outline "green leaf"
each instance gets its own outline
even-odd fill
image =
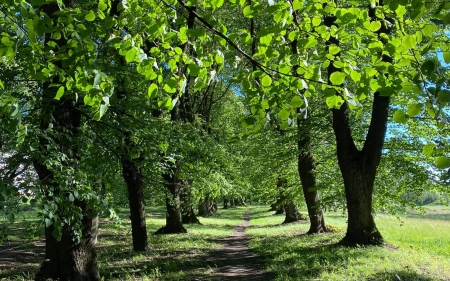
[[[261,83],[263,87],[267,87],[271,86],[272,82],[271,76],[270,78],[268,75],[266,75],[262,78]]]
[[[450,52],[444,52],[443,54],[444,62],[448,64],[450,63]]]
[[[396,110],[394,113],[393,119],[395,122],[404,124],[405,123],[408,121],[408,115],[405,114],[403,110]]]
[[[72,193],[70,193],[69,196],[69,201],[72,202],[75,200],[75,199]]]
[[[85,20],[89,21],[90,22],[95,20],[95,15],[94,11],[90,10],[85,16]]]
[[[427,59],[421,66],[421,70],[424,75],[429,76],[435,73],[437,66],[435,61],[433,60],[435,59]]]
[[[450,24],[450,11],[449,14],[448,12],[444,18],[443,17],[443,22],[446,24]]]
[[[278,113],[278,118],[281,120],[287,120],[289,118],[290,114],[287,110],[283,109]]]
[[[244,126],[248,127],[256,125],[257,121],[258,121],[255,117],[251,116],[247,117],[241,118],[241,122]]]
[[[341,96],[333,95],[326,98],[326,103],[329,108],[332,108],[339,109],[342,105],[344,101]]]
[[[13,46],[14,44],[13,40],[12,42],[8,37],[2,37],[1,39],[1,43],[6,46],[9,47]]]
[[[427,157],[431,157],[434,151],[434,148],[437,146],[434,144],[428,144],[424,146],[423,145],[422,152],[422,153],[426,155]]]
[[[172,78],[167,81],[168,82],[164,85],[163,89],[168,93],[175,93],[177,89],[177,81],[173,78]]]
[[[45,220],[45,227],[47,228],[53,224],[53,221],[47,218],[45,218],[44,222]]]
[[[350,75],[353,81],[358,82],[359,82],[361,78],[361,74],[359,72],[352,70],[350,73]]]
[[[302,107],[304,103],[303,99],[298,96],[294,96],[291,100],[291,104],[294,108],[298,108]]]
[[[330,80],[332,84],[337,85],[341,85],[345,80],[345,73],[339,72],[333,72],[330,77]]]
[[[148,89],[148,97],[151,98],[155,98],[157,94],[158,86],[156,84],[152,83]]]
[[[372,21],[370,24],[369,29],[373,32],[374,32],[378,31],[381,27],[381,22],[379,21]]]
[[[244,17],[251,18],[253,18],[254,14],[254,10],[252,6],[246,6],[243,10]]]
[[[448,90],[441,90],[440,92],[439,90],[437,97],[439,102],[446,103],[446,102],[450,102],[450,91]]]
[[[64,94],[65,89],[62,85],[58,90],[55,97],[56,100],[60,100],[60,99]]]
[[[450,167],[450,159],[444,156],[438,156],[440,157],[436,157],[435,161],[436,165],[439,169],[444,169]]]
[[[135,48],[131,48],[131,49],[127,51],[125,57],[126,59],[127,60],[125,61],[129,63],[134,61],[136,56],[137,51],[136,50]]]
[[[421,113],[423,106],[423,104],[413,104],[415,105],[410,105],[408,108],[407,113],[409,117],[413,117]]]

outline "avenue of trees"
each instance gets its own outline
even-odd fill
[[[146,251],[148,247],[144,205],[166,205],[166,224],[154,234],[185,233],[184,223],[201,223],[201,216],[211,216],[217,208],[230,208],[250,201],[267,203],[267,208],[285,215],[285,224],[302,219],[297,208],[306,206],[310,223],[309,235],[328,232],[325,210],[341,209],[349,215],[346,234],[341,243],[348,245],[381,245],[384,240],[373,219],[377,210],[394,213],[430,200],[447,200],[450,165],[448,123],[450,46],[449,42],[450,2],[409,0],[316,0],[310,1],[198,0],[3,0],[0,5],[0,210],[6,221],[14,223],[23,203],[37,207],[45,231],[46,253],[35,280],[100,280],[95,247],[99,217],[116,218],[114,208],[129,207],[132,232],[130,243],[134,251]]]

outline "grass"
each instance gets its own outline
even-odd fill
[[[273,216],[268,213],[263,213],[263,206],[253,209],[253,219],[250,223],[252,227],[247,230],[247,234],[253,237],[250,247],[265,257],[267,269],[276,275],[276,280],[428,280],[450,280],[450,224],[450,208],[441,206],[429,206],[425,215],[415,212],[407,213],[402,223],[395,217],[380,213],[376,218],[377,226],[388,243],[383,247],[371,247],[351,248],[335,245],[345,235],[346,219],[341,213],[326,213],[326,223],[341,231],[320,235],[301,235],[308,230],[309,225],[305,223],[297,223],[289,225],[279,225],[283,220],[283,216]]]
[[[249,246],[264,258],[265,266],[278,280],[410,280],[432,281],[450,280],[450,207],[436,206],[426,206],[427,213],[408,212],[402,221],[388,214],[379,214],[376,218],[377,225],[388,244],[384,247],[347,248],[335,244],[345,235],[346,219],[342,213],[326,213],[326,220],[337,232],[310,236],[304,235],[310,226],[307,221],[280,226],[284,219],[283,215],[274,216],[272,212],[267,212],[269,206],[252,206],[218,211],[212,218],[200,218],[203,225],[185,225],[189,233],[177,235],[150,235],[165,223],[164,209],[158,208],[146,208],[149,251],[141,253],[133,252],[130,244],[131,234],[127,209],[119,210],[117,214],[124,219],[119,226],[112,221],[102,220],[99,228],[98,257],[99,270],[104,280],[180,280],[203,279],[211,277],[212,270],[205,261],[211,251],[222,247],[220,240],[233,232],[235,226],[242,222],[244,212],[251,211],[250,227],[245,231],[252,239]],[[31,212],[26,214],[26,221],[15,224],[10,230],[7,242],[0,246],[0,280],[31,280],[43,259],[42,230],[36,231],[37,238],[29,239],[28,224],[39,224]],[[4,251],[11,247],[15,247],[12,252]]]

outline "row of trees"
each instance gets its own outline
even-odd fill
[[[97,269],[95,245],[99,214],[113,213],[114,203],[129,201],[133,250],[142,252],[148,248],[144,202],[165,202],[167,210],[166,224],[157,234],[186,232],[183,223],[199,223],[195,210],[209,216],[220,198],[225,200],[226,205],[248,198],[269,202],[286,213],[286,222],[299,220],[297,207],[304,199],[310,221],[309,234],[327,232],[322,208],[343,208],[348,212],[348,225],[343,244],[379,244],[383,242],[372,215],[375,208],[396,211],[410,203],[425,190],[446,191],[439,178],[450,165],[446,149],[446,108],[449,98],[447,70],[443,62],[450,62],[447,31],[450,4],[445,2],[389,1],[259,1],[131,1],[35,0],[24,2],[10,0],[0,4],[1,43],[0,106],[1,115],[2,199],[8,218],[13,222],[17,203],[17,188],[30,191],[45,223],[46,257],[35,279],[101,280]],[[387,126],[390,119],[398,123]]]

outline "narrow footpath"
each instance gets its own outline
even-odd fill
[[[271,275],[265,271],[262,257],[256,255],[249,249],[248,244],[251,239],[245,233],[245,229],[249,226],[250,215],[247,211],[244,216],[244,221],[235,228],[235,232],[229,237],[225,239],[217,240],[217,243],[225,244],[223,248],[219,250],[211,252],[209,257],[205,261],[213,270],[213,275],[200,280],[272,280]]]

